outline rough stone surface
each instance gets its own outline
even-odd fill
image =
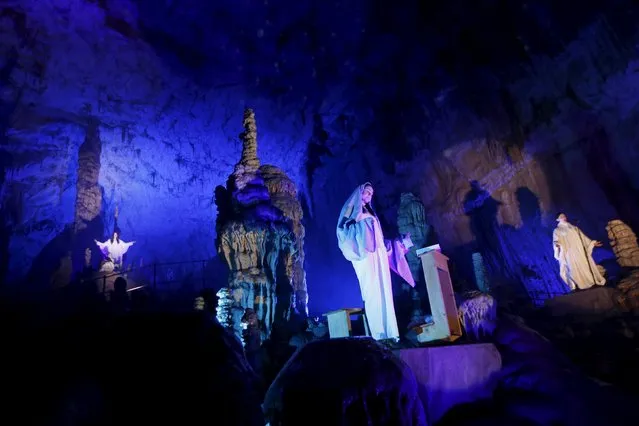
[[[617,288],[621,293],[619,300],[622,307],[626,310],[632,312],[639,313],[639,269],[634,269],[621,278],[617,286]]]
[[[307,282],[320,312],[361,301],[353,269],[334,248],[334,216],[351,189],[370,179],[376,187],[375,204],[386,225],[395,223],[399,194],[409,191],[418,196],[461,278],[472,280],[470,257],[478,238],[462,205],[475,179],[497,203],[486,219],[497,238],[491,249],[505,266],[500,271],[490,266],[491,258],[482,252],[489,275],[502,274],[490,284],[524,285],[525,296],[543,300],[561,292],[548,237],[554,212],[564,209],[591,237],[602,240],[605,223],[616,217],[635,228],[639,209],[638,145],[637,60],[636,6],[625,0],[573,9],[543,0],[533,7],[526,3],[501,7],[500,14],[487,15],[484,2],[412,3],[405,8],[379,8],[376,3],[356,1],[302,2],[293,7],[277,1],[252,5],[249,15],[243,2],[189,0],[188,6],[148,0],[7,0],[0,5],[1,213],[0,257],[11,279],[23,277],[35,260],[76,218],[77,156],[91,120],[97,120],[102,147],[98,184],[102,192],[101,228],[93,238],[102,239],[113,227],[113,210],[120,205],[119,227],[136,245],[128,255],[131,263],[207,259],[215,255],[212,190],[233,172],[242,147],[238,114],[248,105],[260,115],[260,163],[278,165],[296,185],[305,210]],[[518,190],[528,189],[537,203],[523,203]]]
[[[400,199],[400,203],[397,214],[397,225],[398,231],[402,234],[406,234],[410,233],[412,241],[414,245],[406,255],[406,258],[415,282],[422,282],[421,266],[421,262],[416,254],[416,250],[427,246],[432,229],[427,222],[427,216],[423,205],[417,196],[411,193],[402,193]]]
[[[279,271],[278,264],[284,268],[284,280],[280,279],[280,284],[290,286],[290,280],[286,279],[292,271],[292,261],[295,250],[295,239],[289,227],[285,225],[273,226],[261,226],[257,224],[245,224],[241,222],[229,222],[223,227],[218,239],[221,254],[225,260],[230,270],[228,280],[235,302],[241,307],[254,309],[258,317],[263,332],[266,337],[276,317],[276,278]],[[278,302],[286,306],[290,306],[290,301],[283,299]]]
[[[490,336],[494,332],[497,322],[497,302],[491,295],[479,292],[474,292],[464,295],[464,300],[459,304],[458,313],[460,321],[467,335],[472,339],[479,339],[485,336]]]
[[[629,268],[639,268],[639,245],[635,234],[630,227],[620,220],[614,220],[609,222],[606,228],[610,240],[610,244],[617,259],[618,264],[622,267]]]
[[[556,297],[547,301],[545,306],[549,315],[555,317],[570,315],[600,316],[613,315],[618,312],[620,307],[618,303],[619,297],[619,291],[608,287],[597,287],[586,290],[574,292]]]
[[[272,204],[284,214],[291,222],[295,239],[295,250],[290,273],[294,299],[293,303],[297,310],[303,315],[307,314],[308,294],[306,280],[306,273],[304,269],[305,254],[304,249],[305,228],[302,222],[303,216],[303,211],[298,196],[298,192],[293,181],[280,168],[269,165],[264,165],[259,168],[259,172],[263,179],[269,193]]]
[[[240,136],[242,143],[242,155],[240,161],[236,164],[233,176],[235,179],[235,183],[238,189],[243,189],[251,178],[252,175],[258,170],[260,163],[257,154],[257,128],[254,111],[248,107],[244,112],[243,123],[244,131]]]
[[[92,221],[100,215],[102,204],[102,196],[98,181],[100,170],[101,143],[98,126],[96,122],[90,122],[88,128],[84,143],[80,146],[78,156],[78,175],[76,195],[75,216],[74,228],[75,232],[81,231],[87,227],[87,223]]]
[[[259,167],[259,160],[257,156],[257,128],[254,112],[248,108],[244,115],[243,149],[241,157],[228,181],[226,188],[220,187],[216,190],[216,201],[219,211],[216,226],[218,232],[217,245],[218,253],[223,256],[229,269],[228,285],[232,292],[236,307],[243,309],[251,309],[255,312],[263,337],[267,337],[274,322],[288,319],[293,305],[292,294],[299,297],[299,308],[305,315],[307,296],[303,268],[303,228],[301,224],[301,212],[294,184],[280,169],[272,166]],[[240,320],[236,319],[235,329],[241,333]]]
[[[253,108],[274,112],[262,118],[262,159],[271,164],[278,164],[298,183],[308,129],[291,115],[287,105],[280,109],[267,98],[247,94],[249,89],[228,85],[199,87],[165,61],[143,37],[139,22],[140,9],[131,1],[108,2],[43,0],[37,1],[3,2],[0,20],[0,50],[4,56],[15,50],[15,66],[4,69],[3,100],[15,95],[15,106],[2,147],[2,156],[9,155],[12,161],[3,169],[2,204],[16,213],[10,223],[9,260],[9,279],[18,279],[28,271],[32,261],[66,226],[75,222],[76,186],[85,179],[77,175],[78,149],[85,140],[90,121],[95,122],[102,147],[97,185],[102,193],[101,215],[104,219],[104,229],[92,238],[100,239],[112,231],[115,206],[120,206],[120,226],[127,237],[138,242],[127,258],[136,265],[142,257],[146,262],[208,259],[215,254],[212,190],[232,172],[241,149],[235,136],[239,130],[229,119],[239,113],[250,99]],[[99,194],[91,189],[92,209],[99,208]]]
[[[476,252],[472,254],[473,269],[474,273],[475,283],[479,291],[484,292],[489,292],[490,286],[482,256],[480,252]]]

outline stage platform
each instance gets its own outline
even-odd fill
[[[468,344],[464,345],[454,345],[393,350],[398,357],[408,364],[417,378],[420,395],[428,420],[428,424],[434,424],[451,408],[456,405],[491,397],[496,385],[496,376],[502,367],[501,357],[496,347],[492,344]]]

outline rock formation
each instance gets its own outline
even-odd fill
[[[472,254],[473,271],[474,269],[475,282],[479,290],[484,293],[488,292],[490,287],[487,274],[481,253],[477,252]]]
[[[617,285],[617,289],[621,292],[619,299],[621,306],[628,311],[635,311],[639,310],[639,246],[636,235],[630,227],[621,220],[611,220],[606,227],[612,248],[618,263],[624,270],[620,279]]]
[[[621,292],[619,298],[620,305],[624,310],[639,313],[639,269],[634,269],[624,276],[621,279],[617,285],[617,289]]]
[[[100,188],[98,182],[100,168],[101,144],[98,125],[97,121],[91,121],[88,126],[84,143],[79,147],[78,164],[77,193],[75,209],[74,228],[76,233],[86,228],[88,223],[100,215],[102,204],[102,200]]]
[[[418,197],[411,193],[402,193],[398,213],[397,221],[398,231],[403,234],[410,233],[414,245],[406,255],[407,261],[411,270],[412,275],[416,282],[421,281],[421,263],[416,254],[417,249],[425,247],[428,241],[432,229],[428,223],[424,207]]]
[[[290,271],[292,278],[293,297],[294,299],[293,304],[298,312],[304,314],[308,314],[307,308],[308,296],[306,282],[306,274],[304,268],[304,243],[305,229],[302,223],[303,213],[300,203],[297,197],[297,190],[294,184],[286,174],[280,169],[274,166],[264,165],[259,168],[260,173],[263,178],[271,199],[272,204],[282,212],[286,218],[290,220],[293,227],[293,231],[295,238],[295,256],[292,260],[292,271]]]
[[[243,189],[250,181],[256,177],[256,173],[260,165],[257,155],[257,130],[254,112],[250,109],[246,109],[243,118],[243,125],[245,130],[240,136],[242,143],[242,153],[240,161],[235,166],[234,171],[231,177],[233,180],[238,190]]]
[[[296,293],[298,306],[304,313],[306,309],[306,288],[303,267],[303,253],[302,249],[304,229],[301,225],[301,208],[296,199],[296,190],[290,179],[278,168],[271,166],[261,166],[257,154],[257,131],[253,110],[247,109],[244,114],[244,132],[240,135],[243,145],[242,156],[228,180],[226,188],[219,186],[215,190],[218,213],[216,225],[218,236],[216,244],[218,252],[225,260],[229,269],[229,285],[236,307],[253,309],[259,322],[263,338],[267,337],[274,321],[287,319],[291,311],[293,289]],[[234,317],[236,333],[241,334],[241,327]]]
[[[620,266],[626,268],[634,268],[639,267],[639,246],[637,242],[637,237],[630,227],[620,220],[611,220],[606,227],[606,228],[612,249]]]
[[[460,305],[458,309],[458,314],[461,322],[467,334],[474,339],[478,339],[483,336],[490,336],[494,332],[497,322],[497,304],[494,298],[488,294],[480,292],[472,292],[465,295],[465,299]]]
[[[223,288],[218,291],[216,295],[218,298],[218,305],[216,308],[216,317],[218,321],[224,328],[231,329],[233,328],[233,320],[232,307],[233,301],[232,296],[228,288]]]
[[[413,277],[416,283],[423,283],[423,275],[421,271],[421,261],[416,254],[416,250],[426,246],[432,229],[428,224],[425,209],[418,197],[411,193],[401,193],[400,204],[398,211],[397,218],[398,233],[405,234],[410,233],[411,239],[414,245],[406,255],[406,258]],[[410,323],[421,323],[423,319],[424,313],[421,307],[421,298],[419,292],[419,287],[411,288],[407,283],[402,283],[402,290],[410,292],[411,316]],[[426,288],[422,284],[422,288]]]

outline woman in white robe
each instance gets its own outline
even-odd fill
[[[394,306],[390,272],[391,268],[414,287],[414,281],[405,258],[407,250],[406,245],[410,245],[410,237],[406,236],[404,241],[385,241],[379,221],[370,204],[374,190],[369,182],[358,187],[351,195],[342,208],[337,227],[337,237],[339,246],[346,259],[351,261],[357,275],[364,304],[367,320],[372,337],[377,340],[390,339],[399,340],[399,333]]]
[[[599,271],[597,266],[592,256],[593,249],[602,245],[600,242],[590,239],[577,227],[569,223],[565,214],[561,213],[557,217],[558,224],[553,233],[553,240],[554,256],[560,265],[560,275],[563,281],[568,285],[571,290],[582,289],[586,289],[596,285],[604,285],[606,281]]]
[[[94,240],[96,244],[104,255],[112,260],[115,265],[121,266],[123,257],[128,250],[136,241],[129,242],[125,242],[119,239],[119,236],[117,232],[114,232],[112,238],[105,241],[106,242],[101,242]]]

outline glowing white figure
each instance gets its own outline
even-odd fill
[[[600,272],[592,256],[594,247],[601,247],[602,244],[598,241],[590,239],[577,227],[569,223],[565,214],[560,213],[556,219],[558,224],[553,233],[553,240],[554,256],[560,265],[560,274],[563,281],[568,285],[571,290],[580,289],[586,289],[596,285],[604,285],[606,281]]]
[[[123,257],[128,250],[136,241],[129,242],[125,242],[119,239],[119,236],[117,232],[114,232],[112,238],[105,241],[106,242],[101,242],[94,240],[96,244],[100,249],[104,255],[112,260],[115,265],[121,266]]]
[[[415,284],[405,257],[407,246],[411,246],[410,235],[406,235],[403,240],[385,241],[379,221],[370,204],[373,193],[372,185],[368,183],[358,187],[345,203],[341,211],[337,227],[337,235],[339,247],[347,260],[351,261],[357,275],[365,307],[366,315],[372,337],[377,340],[386,339],[399,339],[399,334],[394,307],[390,270],[392,269],[414,287]]]

